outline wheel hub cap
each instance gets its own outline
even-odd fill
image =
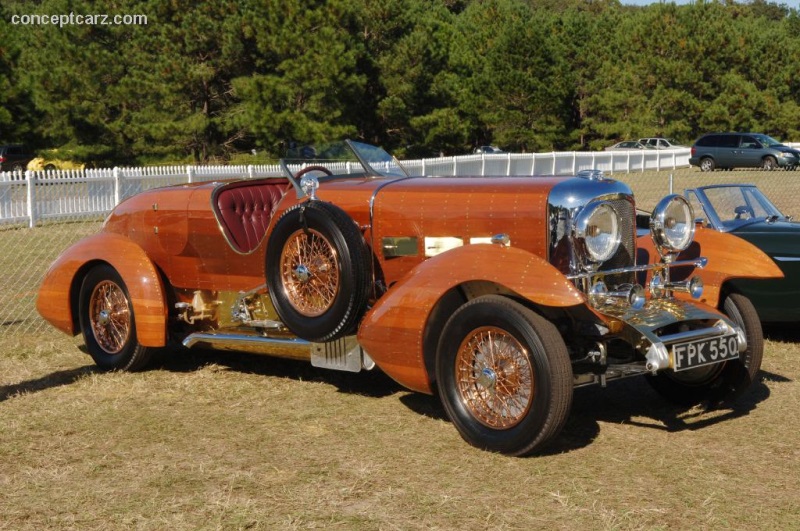
[[[293,270],[293,275],[296,280],[301,283],[307,283],[311,276],[311,272],[307,266],[300,264]]]
[[[494,394],[497,381],[497,376],[495,372],[490,368],[486,367],[481,372],[476,381],[477,384],[483,387],[491,393]]]

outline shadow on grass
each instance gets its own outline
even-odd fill
[[[534,456],[553,455],[572,451],[590,446],[600,433],[600,423],[626,424],[644,428],[673,432],[700,430],[723,422],[727,422],[747,415],[770,396],[770,390],[762,381],[787,382],[791,380],[777,374],[761,371],[758,380],[732,406],[710,409],[698,406],[689,408],[674,405],[664,399],[642,378],[633,378],[609,383],[608,388],[590,387],[575,389],[571,413],[563,430],[550,446]],[[438,397],[412,393],[401,397],[400,401],[415,412],[441,420],[448,420]]]
[[[296,360],[229,351],[206,349],[175,349],[159,353],[151,368],[177,372],[192,372],[212,364],[245,374],[249,374],[303,381],[323,382],[336,387],[339,392],[356,394],[378,398],[405,391],[405,389],[378,369],[354,373],[317,368],[310,365],[308,361]]]
[[[641,377],[612,382],[604,389],[597,386],[575,389],[571,413],[561,434],[541,455],[559,454],[589,446],[600,433],[600,423],[625,424],[646,428],[674,432],[702,429],[747,415],[770,396],[770,390],[762,381],[789,382],[789,378],[762,370],[757,381],[732,407],[712,409],[678,407],[666,401]],[[351,373],[315,368],[307,362],[234,352],[198,349],[189,351],[179,349],[160,352],[149,370],[163,370],[180,373],[196,371],[210,365],[217,365],[237,372],[298,381],[322,382],[333,386],[340,392],[378,398],[400,393],[399,401],[414,412],[438,420],[448,420],[446,413],[437,396],[409,392],[379,370]],[[17,384],[0,387],[0,402],[14,396],[72,384],[85,375],[97,371],[93,365],[55,372],[43,377]]]
[[[73,384],[82,377],[95,371],[94,366],[85,366],[80,368],[57,371],[42,377],[10,385],[0,386],[0,403],[15,396],[28,394],[42,391],[54,388]]]
[[[644,378],[634,378],[610,383],[608,388],[586,387],[575,390],[571,414],[559,438],[546,450],[544,454],[557,454],[588,446],[599,434],[601,422],[613,424],[626,424],[644,428],[673,432],[700,430],[747,415],[770,396],[770,390],[762,381],[790,381],[785,377],[761,370],[758,379],[733,405],[710,409],[702,406],[686,407],[674,405],[653,390]]]

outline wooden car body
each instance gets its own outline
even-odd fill
[[[595,175],[574,177],[417,177],[375,170],[377,163],[362,160],[363,167],[337,175],[308,179],[287,167],[284,177],[184,185],[144,192],[121,203],[107,219],[101,232],[67,249],[50,268],[39,293],[38,310],[53,325],[69,334],[83,333],[99,365],[114,369],[133,369],[142,349],[179,343],[311,360],[315,366],[354,371],[378,367],[404,386],[430,394],[454,378],[442,352],[467,343],[449,335],[462,319],[482,319],[483,306],[508,316],[486,327],[490,334],[502,334],[505,322],[524,331],[509,333],[503,344],[521,345],[514,364],[526,364],[538,342],[526,347],[527,322],[545,321],[561,337],[549,338],[534,364],[547,374],[552,342],[559,351],[561,387],[551,393],[567,412],[571,388],[634,375],[653,375],[677,370],[672,346],[719,336],[744,353],[747,343],[744,328],[721,311],[726,284],[733,279],[773,277],[781,274],[769,259],[742,240],[698,228],[691,247],[668,258],[650,236],[636,237],[634,198],[625,184]],[[533,400],[533,383],[513,378],[531,402],[518,413],[500,412],[475,423],[473,401],[496,395],[500,365],[476,371],[474,389],[454,400],[443,395],[445,405],[464,438],[481,447],[513,454],[530,453],[557,432],[567,414],[562,412],[556,428],[544,427]],[[603,210],[619,240],[612,256],[603,263],[588,263],[574,248],[600,231],[592,224],[584,237],[576,232],[583,210]],[[115,318],[110,307],[92,314],[96,300],[92,282],[117,288],[128,324],[124,332],[134,333],[115,349],[103,346]],[[327,279],[335,299],[318,310],[299,304],[313,274]],[[298,266],[292,248],[311,241],[327,241],[336,243]],[[520,430],[530,434],[494,443],[495,429],[504,434]],[[348,308],[332,322],[327,313],[338,304]],[[698,284],[697,276],[706,283],[702,297],[692,291]],[[515,417],[507,432],[494,424]],[[546,390],[549,380],[535,384]]]

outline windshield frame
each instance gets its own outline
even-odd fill
[[[313,176],[321,183],[339,179],[358,178],[405,178],[409,176],[408,172],[396,158],[380,147],[352,140],[347,139],[340,143],[332,144],[334,148],[345,148],[346,154],[353,155],[352,159],[346,157],[333,159],[303,157],[299,158],[282,158],[279,163],[281,171],[294,187],[298,199],[308,196],[301,186],[301,181],[298,177],[305,178],[305,174],[313,172]],[[327,170],[330,174],[318,169],[309,170],[310,167],[321,167]],[[316,149],[310,149],[309,152],[316,154]]]
[[[712,185],[684,190],[684,196],[693,204],[692,195],[700,205],[705,216],[705,221],[711,228],[724,232],[730,232],[751,224],[771,220],[789,220],[766,196],[755,184],[723,184],[721,185]],[[712,199],[711,192],[717,190],[736,190],[741,196],[745,204],[740,206],[749,208],[751,212],[764,211],[765,215],[754,216],[746,219],[723,219],[718,210],[722,204],[719,199]],[[699,213],[695,212],[696,219]]]

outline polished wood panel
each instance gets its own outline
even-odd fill
[[[691,271],[676,271],[673,277],[679,281],[694,275],[700,276],[704,284],[704,290],[700,302],[717,309],[720,302],[720,295],[726,281],[737,278],[747,278],[758,279],[783,277],[783,273],[768,255],[747,241],[734,235],[719,232],[698,226],[692,246],[679,256],[679,259],[691,259],[701,256],[708,258],[708,265],[702,269],[697,268]],[[650,236],[646,235],[636,239],[640,257],[646,252],[650,264],[658,260],[658,254]],[[693,300],[687,293],[675,293],[676,297],[686,300]]]
[[[547,198],[552,187],[564,179],[556,178],[416,178],[394,182],[380,190],[375,200],[374,217],[375,251],[388,286],[397,281],[411,269],[425,260],[424,237],[456,237],[468,243],[471,238],[483,238],[502,233],[508,234],[514,247],[525,249],[541,256],[546,256],[548,225]],[[418,251],[416,256],[385,258],[379,245],[382,239],[393,237],[417,237]],[[491,263],[485,267],[495,267]]]
[[[41,315],[57,328],[72,335],[79,331],[78,316],[73,315],[70,301],[78,297],[79,284],[73,287],[73,280],[80,271],[92,263],[107,262],[119,273],[127,287],[135,315],[138,341],[145,346],[165,346],[167,338],[167,320],[166,297],[160,278],[154,265],[143,250],[134,242],[119,234],[103,232],[84,239],[65,251],[49,269],[42,284],[37,301],[37,308]]]
[[[487,244],[475,244],[454,249],[424,262],[392,287],[366,316],[361,324],[358,335],[359,341],[384,372],[406,387],[431,394],[430,379],[425,368],[423,348],[423,332],[432,310],[443,294],[453,287],[474,281],[485,281],[543,306],[566,307],[585,304],[585,296],[548,262],[530,252],[516,248]]]

